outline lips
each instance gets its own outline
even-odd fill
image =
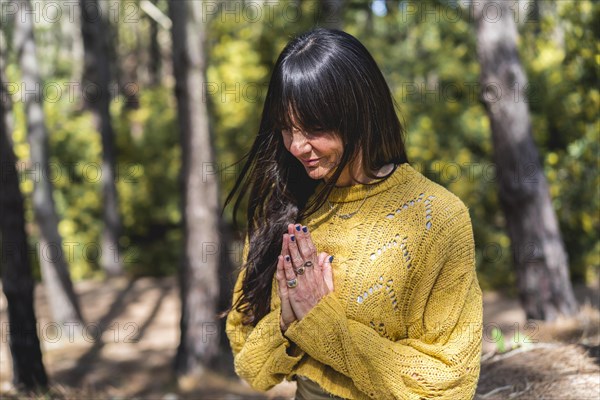
[[[321,159],[319,158],[315,159],[303,160],[302,161],[305,165],[310,166],[314,165]]]

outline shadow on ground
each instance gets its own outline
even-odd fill
[[[73,333],[61,332],[60,338],[48,329],[52,325],[43,287],[36,288],[36,305],[45,365],[53,385],[48,398],[74,398],[242,399],[293,398],[296,383],[285,381],[266,393],[257,393],[237,378],[209,372],[201,377],[188,377],[176,383],[172,373],[172,365],[179,338],[179,319],[180,309],[176,279],[166,278],[113,279],[105,282],[85,281],[76,285],[86,323]],[[516,300],[507,298],[499,293],[489,292],[484,294],[484,353],[476,399],[534,398],[597,399],[600,392],[600,322],[598,289],[580,286],[575,289],[582,309],[577,317],[551,324],[539,323],[527,325],[523,313]],[[0,395],[10,399],[10,358],[6,339],[1,341],[0,352]],[[503,334],[503,346],[489,331],[497,326]],[[6,319],[6,301],[0,296],[0,318]]]

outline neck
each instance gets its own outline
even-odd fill
[[[356,185],[361,184],[367,184],[374,180],[374,179],[368,177],[364,171],[362,167],[362,162],[358,162],[355,166],[354,173],[350,174],[350,167],[348,163],[342,172],[335,185],[337,187],[347,187]],[[375,176],[380,177],[384,176],[390,172],[393,168],[395,164],[391,163],[384,166],[377,171],[376,170]],[[329,181],[326,177],[324,181]]]

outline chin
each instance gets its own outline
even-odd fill
[[[321,168],[316,168],[312,169],[310,168],[306,168],[306,171],[309,177],[315,180],[319,180],[324,178],[328,175],[327,172],[329,171],[323,171],[323,169]]]

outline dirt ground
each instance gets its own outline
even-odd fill
[[[184,398],[199,399],[294,398],[295,383],[284,382],[266,393],[257,393],[237,379],[212,373],[175,382],[171,372],[179,335],[178,322],[179,310],[178,289],[174,278],[142,278],[131,281],[123,278],[105,282],[85,281],[76,285],[86,323],[81,330],[61,328],[51,323],[44,289],[40,284],[36,291],[36,307],[44,361],[52,386],[50,398],[99,398],[122,399],[126,398],[175,400]],[[598,287],[576,286],[576,294],[582,309],[577,317],[552,323],[527,323],[516,299],[507,298],[498,292],[484,293],[484,340],[481,375],[476,399],[600,399],[600,296]],[[5,296],[0,297],[0,397],[16,398],[11,386],[11,363],[9,350]]]

